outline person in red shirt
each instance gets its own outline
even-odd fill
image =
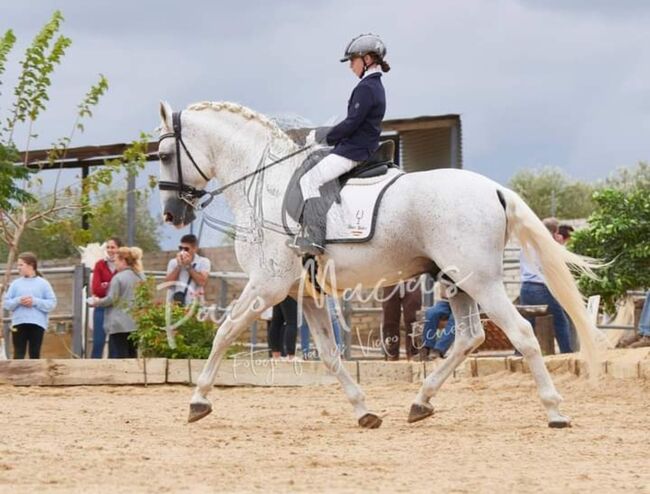
[[[118,237],[111,237],[106,242],[106,250],[107,254],[106,258],[99,260],[94,267],[92,277],[91,292],[94,297],[103,298],[107,296],[109,286],[111,280],[116,273],[115,258],[118,248],[123,246],[123,242]],[[93,345],[91,358],[102,358],[106,337],[104,326],[105,307],[95,307],[93,318]]]

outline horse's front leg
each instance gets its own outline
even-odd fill
[[[324,302],[320,308],[312,297],[303,297],[302,302],[303,311],[316,344],[320,358],[327,369],[335,375],[341,384],[345,393],[353,407],[359,425],[365,428],[378,428],[383,420],[378,416],[369,412],[365,404],[365,397],[360,387],[351,376],[342,362],[339,350],[334,339],[330,316]]]
[[[212,406],[207,396],[213,385],[221,361],[224,353],[242,331],[248,327],[266,308],[278,303],[286,297],[289,289],[261,290],[262,284],[249,281],[238,300],[234,303],[230,313],[218,329],[213,341],[211,352],[206,363],[197,380],[197,384],[191,400],[188,422],[195,422],[208,415],[212,410]]]

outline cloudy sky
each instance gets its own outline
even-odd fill
[[[361,32],[375,32],[384,38],[393,70],[384,77],[388,100],[387,119],[459,112],[463,121],[464,166],[504,183],[520,168],[548,166],[560,166],[572,177],[595,181],[619,167],[650,159],[650,2],[618,0],[480,0],[390,1],[286,0],[266,1],[65,0],[1,0],[0,32],[12,28],[20,40],[4,78],[4,93],[15,80],[18,55],[55,8],[61,9],[66,19],[63,31],[74,43],[54,77],[51,105],[38,130],[44,147],[69,128],[77,102],[100,72],[108,77],[111,88],[75,145],[126,142],[157,126],[157,103],[164,98],[176,109],[200,100],[231,100],[270,115],[297,114],[316,124],[344,117],[348,95],[356,81],[346,65],[337,62],[350,38]],[[6,94],[0,97],[0,113],[6,106]]]

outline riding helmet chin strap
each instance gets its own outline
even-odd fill
[[[363,64],[364,66],[363,71],[359,77],[359,79],[362,79],[370,67],[377,64],[378,63],[374,62],[371,64],[370,65],[366,64],[365,59],[365,54],[362,58]]]
[[[359,79],[362,79],[367,71],[369,67],[366,63],[365,60],[365,56],[366,55],[362,56],[363,68],[363,70],[360,76],[359,75]]]

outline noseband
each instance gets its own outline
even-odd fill
[[[168,138],[174,138],[176,149],[177,182],[165,181],[159,181],[159,189],[167,191],[177,191],[180,199],[195,207],[195,200],[200,198],[209,193],[204,190],[198,189],[184,183],[181,161],[180,150],[181,146],[187,155],[191,163],[206,182],[210,180],[197,164],[188,149],[183,140],[181,130],[181,112],[176,112],[172,113],[173,132],[164,134],[159,137],[159,143]]]

